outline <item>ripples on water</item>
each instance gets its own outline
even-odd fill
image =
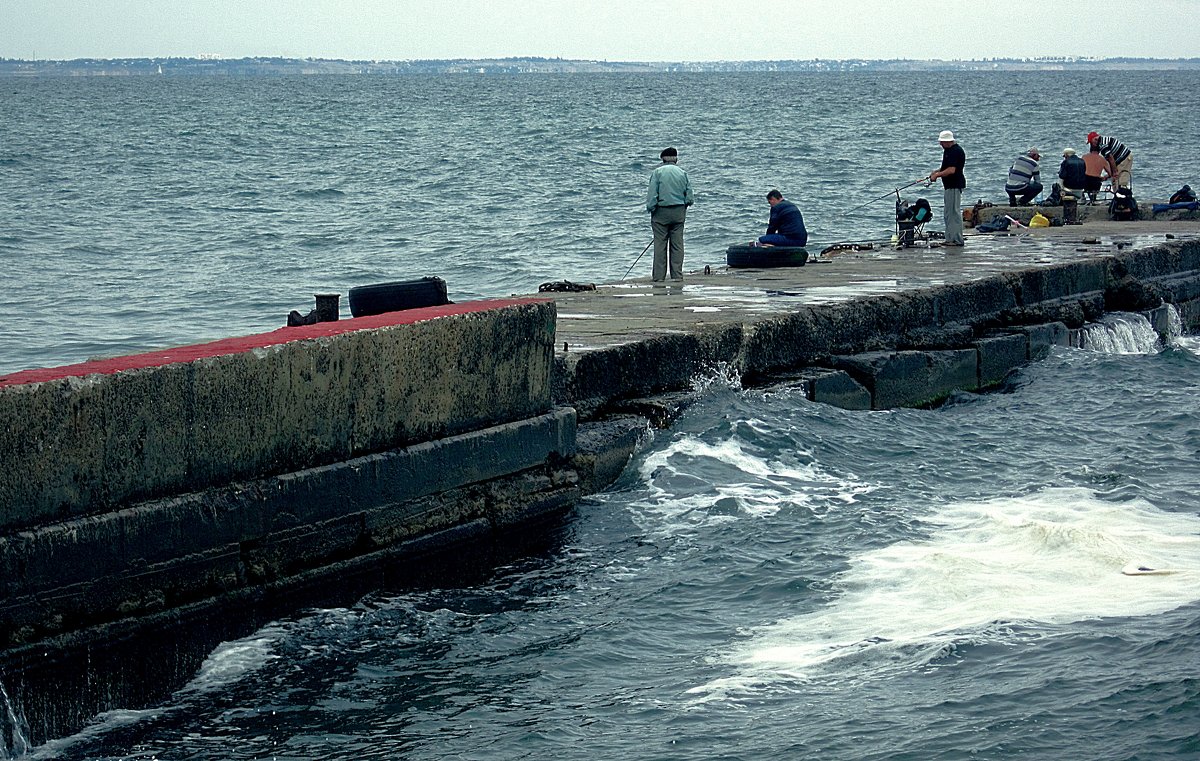
[[[894,223],[887,199],[848,216],[844,210],[925,174],[941,161],[936,132],[952,126],[969,154],[967,198],[998,199],[1011,158],[1034,142],[1042,148],[1050,176],[1061,146],[1079,146],[1092,126],[1125,139],[1136,150],[1139,196],[1163,198],[1195,178],[1185,173],[1200,163],[1200,146],[1185,133],[1200,105],[1194,72],[1043,73],[598,75],[483,77],[308,77],[236,80],[151,78],[3,80],[0,84],[0,263],[7,277],[0,305],[10,318],[0,338],[0,373],[271,329],[293,308],[311,307],[313,292],[346,292],[355,285],[435,274],[446,278],[453,300],[532,293],[545,280],[617,281],[651,237],[642,199],[647,175],[665,145],[677,145],[699,195],[688,222],[688,267],[723,263],[726,246],[757,234],[767,218],[764,191],[777,186],[803,207],[815,245],[888,236]],[[1121,109],[1097,109],[1115,90],[1122,93]]]
[[[671,430],[656,433],[611,491],[582,503],[541,552],[494,568],[482,581],[380,590],[349,607],[311,610],[215,648],[192,681],[158,708],[101,715],[91,729],[33,752],[35,757],[72,759],[441,758],[822,758],[826,759],[1187,758],[1200,754],[1200,478],[1193,463],[1200,448],[1199,343],[1183,337],[1170,349],[1120,353],[1067,349],[1014,375],[999,393],[961,395],[940,409],[852,412],[811,404],[791,390],[745,391],[715,382]],[[1137,568],[1156,568],[1160,575],[1127,575]]]

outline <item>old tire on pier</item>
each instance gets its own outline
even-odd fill
[[[807,262],[808,254],[806,248],[777,246],[763,247],[743,245],[737,245],[728,247],[726,254],[728,266],[732,268],[766,268],[803,266]]]
[[[370,316],[383,313],[430,306],[449,304],[445,281],[437,277],[425,277],[416,280],[381,283],[355,287],[349,290],[348,299],[351,312],[354,317]]]

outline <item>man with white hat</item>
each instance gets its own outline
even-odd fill
[[[939,134],[938,140],[943,150],[943,160],[940,168],[928,175],[931,182],[941,179],[944,191],[944,209],[945,239],[944,246],[963,246],[965,242],[963,234],[963,221],[960,207],[962,192],[966,186],[964,171],[966,157],[965,152],[957,143],[953,131],[945,130]]]
[[[1062,182],[1063,191],[1068,191],[1078,199],[1083,198],[1083,193],[1087,185],[1087,167],[1083,159],[1078,156],[1073,148],[1064,148],[1063,156],[1058,175]]]

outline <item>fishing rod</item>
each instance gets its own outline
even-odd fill
[[[653,244],[653,240],[651,240],[639,255],[629,269],[621,279],[622,282],[630,273],[644,255],[649,249],[652,244]]]
[[[900,191],[921,183],[929,183],[928,175],[896,188],[885,193],[843,213],[843,217],[857,211],[873,203],[877,202],[894,194],[898,195]]]

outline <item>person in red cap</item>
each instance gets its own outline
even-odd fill
[[[1119,187],[1131,189],[1132,153],[1127,146],[1113,137],[1102,137],[1097,131],[1091,131],[1087,137],[1087,142],[1098,150],[1101,155],[1108,163],[1109,174],[1114,183],[1114,190]]]

